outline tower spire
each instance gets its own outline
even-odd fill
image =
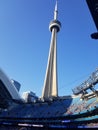
[[[54,20],[57,20],[58,10],[58,1],[56,0],[55,8],[54,13]]]
[[[57,1],[56,2],[54,13],[54,18],[50,23],[49,28],[52,34],[51,37],[50,48],[49,53],[47,66],[45,78],[44,83],[42,94],[42,98],[47,99],[51,98],[52,97],[57,97],[58,95],[58,85],[57,70],[57,32],[59,32],[61,25],[61,24],[57,19],[58,12]]]

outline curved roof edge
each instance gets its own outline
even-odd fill
[[[17,100],[21,100],[21,98],[18,91],[14,85],[8,77],[3,71],[0,67],[0,79],[3,83],[7,90],[10,95],[11,95],[12,99]],[[6,97],[5,96],[5,98],[6,98]]]

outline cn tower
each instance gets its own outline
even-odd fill
[[[49,30],[50,30],[52,34],[51,35],[50,48],[49,52],[48,61],[47,65],[45,78],[44,83],[42,94],[42,98],[44,99],[48,99],[54,97],[58,97],[58,82],[57,67],[57,32],[59,32],[60,31],[61,23],[57,20],[58,16],[58,1],[56,1],[54,13],[54,19],[50,22],[49,26]]]

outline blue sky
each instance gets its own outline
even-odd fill
[[[47,62],[48,55],[50,44],[51,32],[49,32],[49,23],[53,18],[53,13],[55,4],[55,0],[0,0],[0,66],[4,71],[10,79],[14,79],[21,83],[20,95],[25,91],[31,91],[35,92],[39,96],[41,96],[45,74]],[[98,49],[98,40],[91,39],[90,34],[96,32],[96,28],[89,10],[85,0],[58,0],[58,18],[62,25],[61,30],[58,34],[57,48],[58,66],[58,82],[59,96],[68,95],[72,94],[72,88],[82,83],[84,80],[88,78],[91,73],[98,67],[97,53]]]

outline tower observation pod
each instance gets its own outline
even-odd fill
[[[48,99],[52,97],[58,97],[58,83],[57,68],[57,32],[61,31],[60,30],[61,24],[57,19],[58,15],[58,4],[56,0],[56,3],[54,13],[54,19],[50,22],[49,27],[50,32],[51,30],[52,36],[51,34],[50,48],[49,53],[47,66],[45,78],[44,83],[42,94],[42,98],[44,99]]]

